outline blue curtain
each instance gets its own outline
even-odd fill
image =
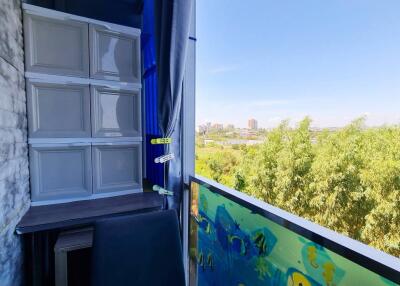
[[[143,76],[144,86],[144,94],[145,116],[144,120],[145,124],[146,140],[145,144],[146,146],[146,177],[151,183],[164,186],[164,170],[162,164],[153,163],[155,158],[163,155],[164,149],[162,145],[154,145],[150,144],[151,139],[162,137],[158,124],[158,109],[157,111],[158,101],[157,74],[155,48],[154,37],[154,4],[153,0],[147,0],[144,2],[143,17],[143,25],[141,43],[142,43],[143,65],[144,72]]]
[[[194,0],[154,0],[155,45],[158,82],[157,80],[158,92],[158,123],[162,137],[172,137],[172,144],[165,145],[165,154],[174,153],[175,159],[166,164],[166,185],[168,190],[175,194],[168,197],[168,208],[179,210],[182,194],[183,186],[181,153],[181,110],[183,78],[185,69],[186,53],[188,44],[190,23],[192,11],[192,7]]]

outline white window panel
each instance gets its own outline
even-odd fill
[[[43,200],[90,196],[92,192],[91,146],[86,144],[44,144],[40,145],[30,145],[31,183],[32,201]]]
[[[90,77],[97,79],[115,80],[127,82],[140,83],[141,79],[140,70],[141,72],[140,55],[140,34],[130,34],[109,29],[107,25],[90,24],[89,32],[90,50]]]
[[[92,110],[91,114],[92,118],[92,137],[116,137],[120,136],[131,137],[141,137],[141,95],[140,90],[129,91],[111,86],[91,86],[91,104]]]
[[[33,72],[84,77],[89,77],[89,57],[88,34],[88,23],[72,20],[49,18],[30,14],[25,11],[24,16],[25,50],[26,66],[27,72]]]
[[[93,194],[106,193],[127,190],[134,190],[141,191],[142,181],[141,154],[141,143],[126,143],[122,144],[116,143],[97,143],[92,145],[93,171]]]
[[[89,85],[69,84],[61,84],[37,82],[28,80],[27,85],[28,113],[29,136],[33,138],[42,137],[91,137],[90,118],[90,94]]]

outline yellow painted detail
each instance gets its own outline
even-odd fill
[[[154,139],[151,139],[151,144],[155,145],[156,144],[171,144],[172,142],[172,138],[158,138]]]
[[[269,272],[268,266],[266,260],[261,257],[259,257],[256,262],[255,266],[255,270],[258,274],[258,278],[261,280],[264,280],[267,274],[270,276],[272,275]]]
[[[289,278],[287,282],[287,286],[300,286],[298,285],[307,286],[311,286],[311,284],[309,280],[302,274],[298,272],[294,272]]]
[[[315,246],[309,246],[307,249],[308,253],[307,256],[310,263],[312,267],[316,268],[320,267],[319,266],[316,261],[317,257],[317,251]]]
[[[327,286],[333,285],[332,284],[335,272],[335,267],[331,262],[327,262],[325,263],[324,263],[322,267],[323,267],[324,271],[323,271],[322,275]]]

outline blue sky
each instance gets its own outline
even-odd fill
[[[197,50],[196,115],[197,125],[207,122],[232,123],[239,127],[245,127],[249,118],[256,117],[261,127],[274,127],[284,118],[296,122],[308,114],[313,120],[313,126],[324,127],[343,126],[355,118],[366,115],[368,125],[374,126],[384,124],[400,123],[400,1],[396,0],[245,0],[197,0]]]

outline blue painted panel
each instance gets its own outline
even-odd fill
[[[391,286],[400,285],[381,276],[381,267],[375,272],[336,252],[289,229],[281,217],[279,223],[268,218],[248,205],[245,206],[217,192],[208,186],[192,181],[190,197],[189,247],[190,263],[190,284],[202,286],[224,285],[243,286],[269,285],[274,286],[321,286],[360,285]],[[396,281],[400,279],[397,273],[385,276]]]
[[[146,175],[148,180],[154,184],[164,186],[163,164],[158,164],[154,163],[154,159],[164,154],[164,145],[153,145],[149,143],[151,139],[160,137],[161,133],[158,126],[157,97],[158,97],[157,86],[157,71],[155,50],[154,41],[154,28],[153,5],[153,1],[145,1],[143,12],[143,25],[141,43],[142,43],[143,65],[144,72],[143,75],[144,84],[145,118],[144,118],[146,134]]]

